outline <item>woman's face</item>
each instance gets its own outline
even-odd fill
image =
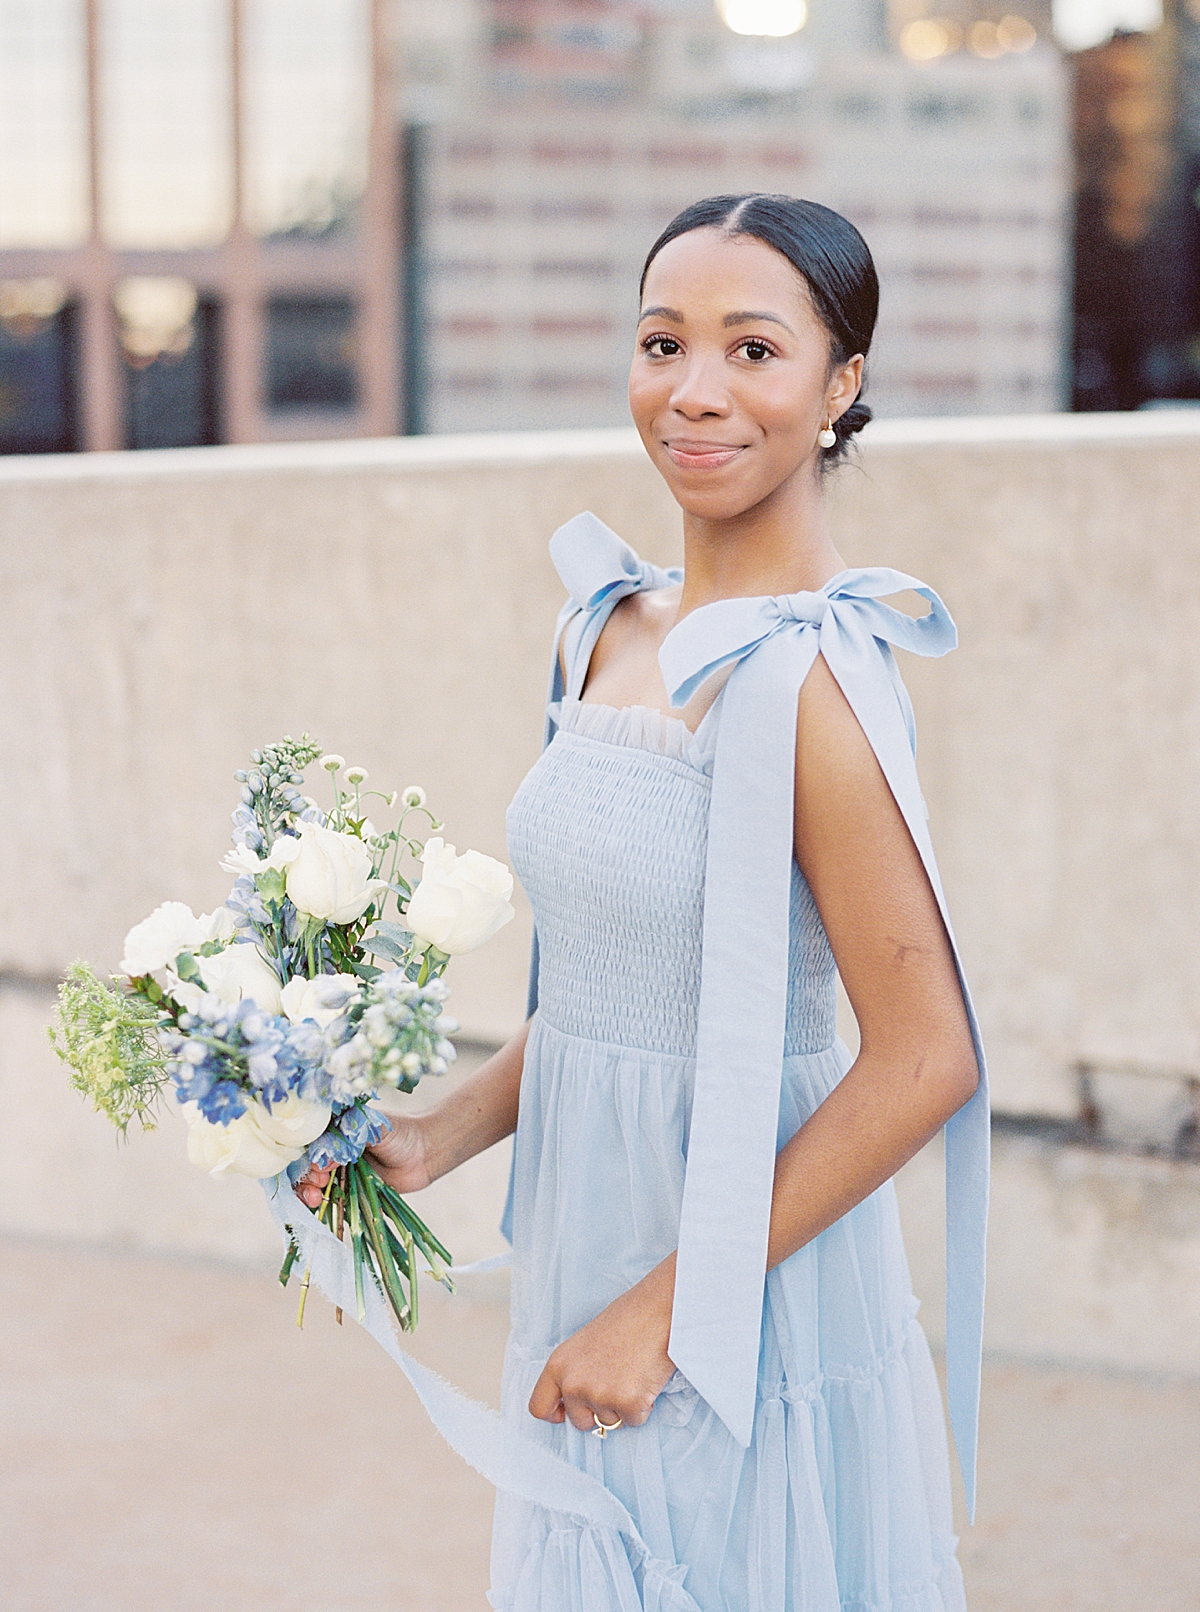
[[[795,476],[817,473],[817,433],[852,404],[861,382],[861,355],[829,374],[830,337],[813,308],[806,283],[783,254],[754,237],[726,237],[718,228],[701,228],[675,238],[655,257],[647,276],[629,389],[631,411],[644,445],[683,509],[701,519],[728,520],[759,504]]]

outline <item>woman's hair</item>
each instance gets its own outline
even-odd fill
[[[693,203],[677,215],[655,241],[646,258],[639,286],[640,295],[650,266],[663,247],[677,237],[700,228],[718,228],[731,237],[744,236],[759,239],[786,257],[808,285],[815,310],[830,337],[830,371],[855,355],[868,353],[878,312],[879,284],[870,250],[858,230],[843,216],[821,204],[781,194],[720,195]],[[871,408],[857,399],[834,424],[837,442],[821,452],[822,469],[831,466],[845,456],[850,438],[871,420]]]

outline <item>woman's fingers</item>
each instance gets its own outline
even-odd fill
[[[581,1388],[576,1389],[562,1384],[548,1363],[534,1389],[527,1407],[533,1416],[551,1423],[561,1423],[568,1419],[579,1431],[595,1431],[597,1418],[609,1425],[639,1426],[646,1421],[654,1400],[647,1396],[625,1397],[624,1406],[606,1401],[621,1397],[610,1393],[597,1396]]]
[[[293,1188],[296,1195],[311,1209],[318,1208],[332,1172],[328,1167],[324,1169],[310,1165],[304,1176],[298,1179]]]
[[[610,1426],[615,1422],[623,1420],[617,1411],[610,1409],[598,1409],[589,1402],[578,1396],[564,1396],[564,1404],[567,1417],[576,1428],[582,1431],[596,1431],[596,1416]]]
[[[528,1406],[530,1414],[539,1419],[553,1423],[562,1423],[565,1419],[565,1415],[560,1386],[548,1367],[543,1370],[533,1391]]]

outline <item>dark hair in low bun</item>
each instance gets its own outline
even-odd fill
[[[816,312],[829,334],[831,371],[857,354],[868,355],[878,312],[879,282],[870,251],[859,231],[843,216],[821,204],[781,194],[720,195],[696,202],[677,215],[655,241],[646,258],[639,286],[640,295],[650,266],[663,247],[677,237],[700,228],[719,228],[729,235],[757,238],[783,254],[807,283]],[[834,424],[836,443],[821,452],[822,469],[830,467],[845,457],[850,439],[871,420],[871,408],[857,399]]]

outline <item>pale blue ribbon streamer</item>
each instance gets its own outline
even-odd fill
[[[466,1396],[400,1347],[389,1310],[373,1281],[363,1283],[366,1329],[405,1374],[437,1429],[460,1456],[498,1488],[544,1508],[569,1515],[586,1525],[617,1530],[624,1538],[634,1561],[660,1586],[663,1612],[700,1612],[694,1600],[683,1587],[684,1566],[654,1558],[626,1507],[602,1482],[521,1433],[495,1411]],[[357,1310],[351,1249],[296,1198],[285,1173],[263,1183],[270,1213],[285,1241],[293,1237],[300,1248],[299,1269],[309,1269],[311,1284],[349,1315]]]
[[[799,690],[818,652],[822,654],[870,742],[922,859],[954,950],[980,1074],[979,1090],[946,1125],[947,1257],[947,1369],[950,1416],[970,1512],[974,1511],[990,1138],[986,1067],[979,1031],[949,922],[915,767],[913,714],[889,646],[935,657],[955,647],[955,626],[938,596],[920,582],[895,570],[845,570],[816,592],[718,601],[691,612],[666,638],[659,657],[672,705],[682,708],[712,675],[730,665],[716,745],[708,842],[695,1086],[681,1219],[670,1357],[744,1447],[752,1436],[786,1019],[796,716]],[[570,693],[579,694],[595,642],[617,601],[680,578],[643,563],[617,535],[587,512],[556,532],[550,552],[573,599],[560,617],[549,704],[565,692],[557,650],[564,633]],[[930,611],[915,619],[879,601],[909,588],[928,600]],[[530,1008],[536,1005],[536,954]]]

